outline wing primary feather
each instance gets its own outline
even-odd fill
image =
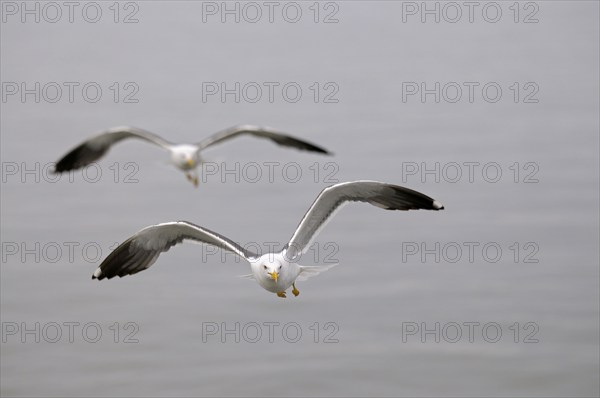
[[[148,131],[134,127],[124,126],[109,129],[83,142],[74,148],[56,162],[54,169],[54,173],[60,173],[78,169],[88,165],[103,157],[113,145],[124,139],[131,138],[137,138],[154,144],[162,147],[166,149],[170,148],[173,144],[159,136]]]
[[[260,138],[266,138],[281,146],[285,146],[307,151],[330,155],[333,153],[321,147],[311,143],[267,127],[263,127],[248,125],[239,125],[218,132],[208,137],[197,145],[202,149],[242,135],[248,135]]]
[[[249,261],[258,256],[254,253],[245,249],[236,243],[221,235],[207,229],[185,221],[179,221],[150,226],[142,229],[117,247],[114,251],[110,253],[93,274],[92,279],[110,279],[116,276],[122,277],[140,272],[150,267],[158,258],[160,254],[167,251],[172,247],[186,240],[192,240],[216,246],[221,249],[230,251]]]
[[[306,250],[312,241],[337,210],[343,205],[349,202],[365,202],[377,207],[387,210],[414,210],[418,209],[435,210],[440,210],[444,209],[441,203],[419,192],[401,186],[374,181],[356,181],[337,184],[326,188],[320,193],[302,219],[292,237],[284,249],[286,256],[290,261]]]

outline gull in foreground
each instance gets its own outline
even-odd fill
[[[241,135],[248,135],[256,137],[269,139],[280,145],[323,154],[330,154],[330,152],[318,146],[271,129],[248,125],[241,125],[229,128],[216,133],[196,144],[174,144],[153,133],[134,127],[116,127],[105,131],[85,141],[63,156],[56,164],[54,173],[60,173],[81,168],[86,166],[101,158],[113,145],[125,139],[136,138],[159,146],[169,151],[171,163],[186,173],[186,177],[198,187],[197,168],[203,161],[200,155],[201,151],[213,145]]]
[[[213,245],[223,250],[233,252],[250,263],[252,274],[245,276],[254,279],[265,289],[285,299],[287,290],[291,285],[293,294],[297,296],[299,292],[295,285],[296,280],[302,280],[326,270],[334,266],[301,266],[297,262],[300,256],[307,251],[312,241],[338,208],[348,202],[364,202],[388,210],[410,210],[415,209],[438,210],[445,209],[441,203],[419,192],[399,186],[375,181],[356,181],[337,184],[326,188],[322,191],[304,216],[290,240],[280,253],[267,253],[260,256],[242,247],[224,236],[186,221],[170,222],[146,227],[115,248],[94,272],[92,279],[101,279],[134,274],[150,267],[157,259],[162,252],[166,252],[173,246],[187,240]]]

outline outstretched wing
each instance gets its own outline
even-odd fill
[[[205,139],[198,144],[200,150],[216,144],[245,134],[261,138],[267,138],[279,145],[291,147],[298,149],[326,154],[332,154],[325,149],[311,143],[293,137],[277,131],[267,128],[249,125],[242,125],[232,127],[216,133]]]
[[[167,149],[173,144],[155,134],[138,128],[125,126],[112,128],[83,142],[65,155],[57,162],[54,171],[57,173],[78,169],[88,165],[99,159],[109,150],[111,146],[124,139],[131,138],[137,138],[149,142]]]
[[[245,249],[236,243],[221,235],[207,229],[185,221],[178,221],[159,224],[147,227],[138,232],[117,247],[100,265],[93,274],[92,279],[112,278],[116,276],[122,277],[126,275],[131,275],[149,268],[157,259],[162,252],[166,252],[173,246],[187,240],[191,240],[212,245],[224,250],[232,252],[249,261],[257,257],[257,255]]]
[[[333,215],[335,211],[348,202],[364,202],[388,210],[409,210],[416,209],[439,210],[444,209],[441,203],[419,192],[396,185],[373,181],[355,181],[337,184],[324,189],[319,195],[304,216],[292,237],[284,249],[286,258],[290,260],[305,252],[314,238]]]

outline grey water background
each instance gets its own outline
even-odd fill
[[[19,16],[6,15],[1,27],[1,79],[3,83],[96,82],[104,89],[100,101],[89,104],[76,88],[73,104],[63,97],[55,103],[8,95],[1,105],[2,204],[1,321],[1,396],[599,396],[599,204],[598,200],[599,62],[598,2],[536,1],[538,23],[514,23],[510,2],[501,2],[502,20],[489,24],[477,10],[474,21],[420,23],[419,15],[402,20],[402,2],[337,1],[336,23],[314,23],[311,2],[299,2],[304,14],[298,23],[287,23],[277,11],[274,22],[220,22],[219,15],[203,17],[202,2],[145,1],[137,3],[136,23],[113,23],[110,2],[100,2],[104,14],[98,23],[87,23],[77,11],[74,21],[20,23]],[[444,212],[387,212],[358,203],[344,207],[318,237],[319,255],[306,260],[313,265],[337,259],[338,267],[299,285],[301,296],[282,299],[237,276],[249,272],[248,266],[195,245],[181,245],[162,255],[151,269],[123,279],[98,282],[89,278],[113,245],[149,224],[182,219],[213,229],[241,243],[285,243],[319,191],[336,180],[373,179],[409,186],[443,202]],[[333,150],[333,158],[284,149],[260,140],[241,138],[205,152],[207,160],[231,168],[277,161],[274,178],[235,177],[218,171],[194,189],[159,149],[139,142],[123,142],[97,164],[103,175],[93,184],[78,173],[53,183],[45,167],[88,136],[107,127],[126,124],[146,128],[177,142],[194,142],[218,130],[241,122],[272,126]],[[499,102],[486,102],[479,89],[472,104],[464,97],[456,103],[402,96],[403,82],[439,82],[496,82],[504,89]],[[274,101],[248,102],[203,95],[202,83],[295,82],[304,90],[301,100],[289,103],[276,89]],[[478,167],[471,183],[466,172],[454,183],[454,176],[406,175],[406,167],[423,162],[426,168],[464,162],[498,163],[503,173],[498,183],[487,182]],[[538,103],[515,102],[510,84],[536,82]],[[315,82],[337,84],[336,103],[315,102],[310,87]],[[136,103],[124,103],[124,90],[115,104],[109,87],[115,82],[137,84]],[[412,243],[434,249],[436,242],[451,248],[446,253],[407,255]],[[434,334],[406,334],[411,324],[434,330],[436,322],[446,331],[436,343]],[[485,258],[480,247],[491,242],[503,249],[497,263]],[[498,323],[503,336],[493,344],[494,333],[482,334],[483,324]],[[206,333],[211,326],[235,330],[237,323],[240,337]],[[297,182],[281,169],[292,162],[303,173]],[[525,183],[528,161],[537,165],[536,182]],[[83,326],[93,323],[103,332],[95,344],[95,328],[82,335]],[[468,322],[479,323],[472,342],[467,338]],[[453,262],[452,242],[463,248],[462,257]],[[294,344],[296,328],[281,332],[285,324],[300,328],[303,336]],[[278,323],[272,342],[268,339],[268,322]],[[68,338],[68,322],[78,323],[71,343]],[[465,242],[477,242],[472,263]],[[454,332],[454,322],[462,327],[462,335],[453,344]],[[320,19],[336,9],[320,4]],[[137,183],[125,183],[132,169]],[[254,344],[256,324],[263,334]],[[63,335],[52,343],[57,325]],[[513,163],[521,170],[515,183]],[[133,9],[121,8],[120,20]],[[66,244],[76,245],[71,259]],[[521,248],[515,263],[514,242]],[[520,20],[532,9],[521,8]],[[35,329],[23,336],[21,328]]]

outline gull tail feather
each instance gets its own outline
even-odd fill
[[[300,266],[301,271],[299,275],[296,280],[299,281],[304,281],[311,277],[315,276],[332,268],[340,263],[336,263],[323,266]]]

